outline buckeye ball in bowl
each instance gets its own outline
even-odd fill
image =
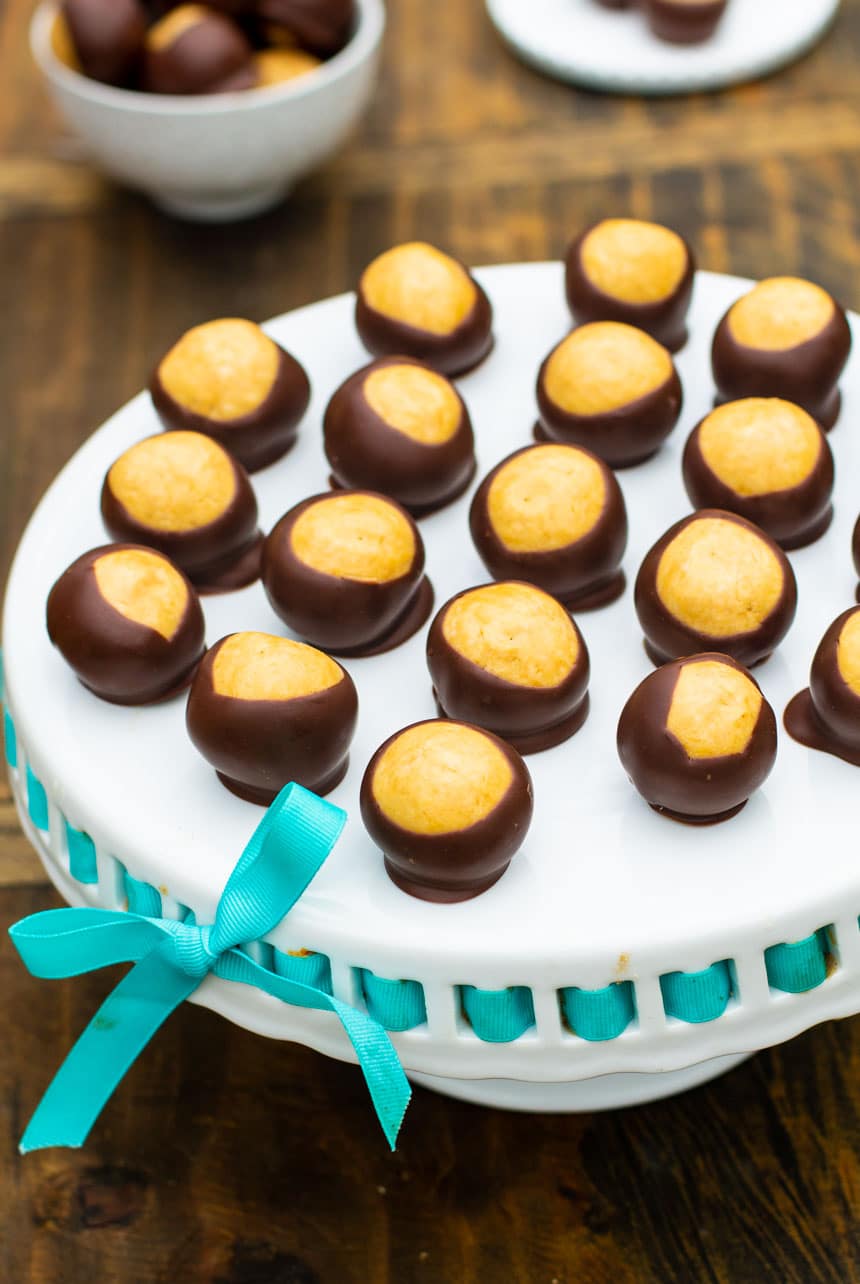
[[[373,755],[363,777],[360,794],[361,816],[370,837],[384,853],[386,872],[401,890],[429,902],[449,903],[470,899],[486,891],[501,877],[524,842],[533,815],[532,779],[522,758],[510,745],[488,732],[461,722],[432,720],[411,725],[389,738]]]
[[[695,507],[728,509],[755,523],[785,549],[801,548],[819,538],[828,528],[834,515],[831,499],[834,482],[834,465],[832,451],[819,425],[803,408],[778,398],[749,398],[719,405],[696,426],[687,441],[683,457],[683,477],[688,496]]]
[[[841,614],[827,629],[813,657],[808,688],[800,692],[791,700],[784,713],[784,726],[793,739],[807,746],[836,756],[856,766],[860,766],[860,607],[852,607]]]
[[[159,552],[132,544],[111,544],[92,549],[76,559],[54,584],[47,601],[47,628],[50,639],[85,686],[102,699],[120,705],[144,705],[167,699],[187,687],[204,652],[204,617],[197,594],[184,574]]]
[[[262,577],[267,597],[278,616],[302,638],[335,654],[357,656],[377,654],[399,646],[422,626],[432,610],[433,590],[424,572],[425,554],[423,542],[413,519],[395,501],[367,490],[316,495],[295,506],[278,522],[264,543]]]
[[[617,748],[622,763],[636,789],[655,810],[671,818],[694,824],[714,823],[734,816],[771,773],[777,754],[776,716],[748,670],[724,654],[713,652],[689,656],[664,665],[649,676],[636,688],[622,711],[617,730]]]
[[[455,596],[438,611],[428,634],[427,661],[439,710],[443,715],[475,724],[498,735],[524,754],[540,752],[567,740],[584,724],[588,710],[589,652],[575,623],[555,599],[529,583],[510,581],[471,588]]]
[[[463,400],[450,380],[413,358],[395,356],[378,360],[354,373],[336,390],[326,409],[323,425],[324,449],[332,471],[332,484],[347,489],[369,488],[394,498],[415,516],[425,515],[453,501],[466,489],[475,472],[474,438],[470,416]]]
[[[321,795],[330,792],[345,776],[358,713],[357,693],[349,674],[333,658],[306,644],[258,632],[239,632],[223,638],[208,651],[195,676],[188,699],[186,721],[190,739],[228,789],[244,800],[267,806],[285,784],[293,781]]]
[[[713,509],[699,511],[674,524],[648,552],[637,576],[634,596],[635,608],[645,636],[646,651],[656,664],[705,650],[718,650],[749,667],[765,660],[779,644],[793,622],[798,600],[795,575],[782,549],[766,534],[748,520],[726,511]]]
[[[680,380],[669,352],[641,329],[615,321],[600,321],[578,327],[550,352],[540,369],[536,388],[540,419],[535,431],[536,438],[584,446],[614,468],[633,466],[653,456],[675,426],[682,410],[683,398]]]
[[[643,330],[673,353],[683,347],[687,339],[686,318],[690,303],[696,264],[689,245],[678,233],[662,225],[637,219],[609,218],[595,223],[576,238],[567,251],[565,262],[565,279],[567,302],[576,324],[607,320],[625,323]]]
[[[549,442],[521,449],[498,464],[481,483],[472,501],[469,519],[473,541],[488,571],[495,579],[522,579],[537,585],[571,609],[590,610],[614,601],[625,589],[625,577],[620,565],[627,544],[628,522],[623,495],[615,476],[603,461],[583,447]]]

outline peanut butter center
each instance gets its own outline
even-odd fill
[[[729,328],[736,342],[752,348],[770,351],[788,350],[819,335],[833,317],[835,309],[831,296],[819,286],[799,278],[777,277],[762,281],[731,308],[728,321]]]
[[[614,322],[597,322],[577,328],[559,344],[550,356],[544,375],[544,389],[550,400],[563,411],[584,416],[600,414],[621,408],[661,388],[672,375],[672,361],[667,351],[650,336],[631,326]]]
[[[451,384],[441,375],[417,365],[404,363],[397,365],[388,365],[372,370],[363,381],[363,394],[370,407],[389,427],[422,444],[429,445],[443,444],[454,436],[462,420],[462,405]]]
[[[678,741],[690,759],[712,758],[741,754],[747,749],[757,724],[762,704],[762,696],[755,684],[747,675],[731,666],[715,660],[704,660],[685,664],[681,669],[675,686],[667,720],[667,729]]]
[[[92,565],[99,593],[112,608],[127,619],[158,632],[167,642],[173,638],[185,615],[188,605],[188,591],[184,579],[168,560],[156,553],[141,549],[121,549],[101,555]]]
[[[213,440],[200,433],[176,431],[153,436],[129,448],[112,466],[108,475],[108,488],[134,520],[155,530],[170,532],[183,532],[206,526],[222,515],[233,501],[236,490],[234,466],[227,452]]]
[[[321,61],[313,55],[296,48],[278,48],[259,51],[254,55],[253,62],[257,73],[258,87],[269,87],[281,84],[305,75],[321,66]]]
[[[606,487],[603,473],[596,459],[577,447],[554,444],[546,444],[533,447],[515,456],[499,469],[488,488],[487,507],[491,526],[505,547],[514,552],[545,552],[569,546],[588,534],[601,518],[606,502]]]
[[[211,10],[200,4],[185,4],[172,10],[152,26],[147,35],[146,42],[148,48],[155,52],[163,50],[175,43],[186,31],[211,16]]]
[[[212,668],[213,688],[217,694],[241,700],[282,701],[311,695],[330,689],[343,680],[344,672],[334,660],[314,647],[288,639],[258,632],[240,632],[227,638],[218,649]]]
[[[840,674],[846,684],[856,695],[860,696],[860,608],[850,616],[842,628],[837,645],[837,663]]]
[[[553,597],[530,585],[514,582],[506,582],[475,588],[456,599],[446,610],[442,625],[443,636],[453,649],[483,670],[510,683],[534,689],[549,689],[557,686],[569,675],[579,656],[579,640],[569,616]]]
[[[280,356],[278,346],[254,323],[237,317],[206,323],[189,330],[161,361],[158,373],[162,385],[169,396],[187,410],[218,422],[226,422],[253,413],[264,403],[271,391],[278,373]]]
[[[438,335],[449,335],[468,317],[475,305],[477,293],[474,283],[461,265],[431,245],[421,242],[411,242],[394,247],[376,258],[365,270],[360,283],[360,290],[368,306],[395,321]]]
[[[414,563],[416,544],[413,529],[400,509],[384,499],[363,493],[347,493],[320,499],[302,512],[292,527],[289,540],[295,556],[305,564],[324,574],[367,583],[382,583],[395,580],[408,573]]]
[[[655,223],[629,219],[609,219],[601,222],[587,234],[581,245],[580,254],[584,272],[593,285],[609,296],[634,305],[653,304],[669,298],[677,289],[686,271],[688,259],[687,251],[683,241],[674,231]]]
[[[709,469],[739,496],[750,497],[791,489],[806,481],[818,463],[822,449],[821,432],[812,418],[801,407],[779,399],[752,398],[725,404],[712,412],[701,425],[698,438],[700,451]]]

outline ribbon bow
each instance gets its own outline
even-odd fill
[[[30,974],[42,978],[70,977],[122,962],[136,963],[102,1005],[65,1060],[42,1099],[21,1140],[21,1153],[50,1146],[81,1146],[122,1077],[168,1016],[210,973],[230,982],[254,986],[290,1004],[335,1012],[355,1050],[378,1117],[392,1150],[412,1092],[387,1033],[374,1019],[317,988],[277,975],[258,965],[238,947],[268,934],[299,899],[336,843],[346,821],[345,812],[292,783],[279,793],[252,837],[223,890],[213,925],[197,925],[192,916],[181,922],[138,914],[91,908],[67,908],[41,912],[21,920],[10,929],[11,938]]]

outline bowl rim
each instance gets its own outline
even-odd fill
[[[34,61],[46,79],[66,92],[112,110],[131,114],[191,117],[218,117],[262,109],[280,102],[299,101],[324,93],[374,56],[380,44],[385,27],[384,0],[355,0],[357,23],[354,33],[344,48],[312,72],[280,85],[214,94],[188,95],[163,95],[105,85],[67,66],[56,57],[51,44],[52,29],[60,8],[58,0],[41,0],[34,13],[30,25],[30,47]]]

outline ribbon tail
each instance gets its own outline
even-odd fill
[[[69,1053],[40,1102],[18,1147],[22,1154],[52,1146],[82,1147],[98,1116],[131,1065],[169,1015],[199,986],[199,979],[182,974],[167,958],[168,941],[140,960],[109,995]]]
[[[360,1011],[332,998],[331,1007],[338,1017],[355,1051],[378,1118],[391,1150],[395,1150],[398,1135],[412,1096],[411,1087],[388,1035],[379,1023]]]

